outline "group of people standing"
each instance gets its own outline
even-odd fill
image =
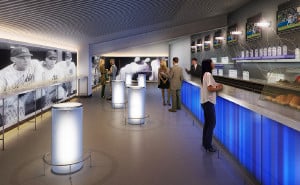
[[[111,66],[109,70],[105,68],[105,61],[104,59],[100,59],[100,64],[99,66],[101,75],[100,78],[100,83],[102,87],[101,92],[101,98],[105,99],[105,93],[106,81],[109,80],[110,84],[110,91],[112,91],[112,84],[111,86],[112,80],[116,80],[117,72],[118,70],[115,64],[115,60],[114,59],[110,59],[110,64]],[[111,96],[110,96],[106,99],[111,100]]]
[[[164,106],[167,105],[171,106],[170,101],[170,95],[172,98],[172,105],[171,109],[168,110],[171,112],[176,112],[176,111],[181,109],[181,91],[180,93],[181,86],[183,79],[183,72],[182,68],[178,65],[179,60],[178,57],[174,57],[173,60],[173,67],[170,69],[168,68],[165,60],[161,60],[160,67],[158,71],[158,77],[159,79],[158,86],[161,90],[163,103]],[[167,90],[167,103],[165,100],[165,93]]]
[[[192,58],[192,65],[190,70],[186,69],[187,73],[195,77],[200,77],[201,81],[201,105],[203,109],[205,122],[203,128],[202,145],[207,152],[216,152],[216,149],[212,145],[213,131],[215,127],[216,123],[216,115],[215,111],[216,97],[216,92],[223,90],[223,85],[215,82],[211,71],[216,67],[211,59],[203,60],[201,67],[198,63],[196,58]],[[170,105],[170,93],[172,98],[172,108],[168,110],[173,113],[181,109],[181,97],[180,93],[183,77],[182,68],[177,65],[179,60],[176,56],[173,59],[173,67],[170,69],[167,68],[166,61],[161,60],[159,71],[158,69],[159,84],[158,86],[161,90],[162,95],[163,105]],[[165,98],[165,90],[168,93],[167,98],[167,104]]]

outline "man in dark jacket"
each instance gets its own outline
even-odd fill
[[[194,77],[199,77],[200,79],[201,75],[201,67],[198,63],[196,58],[193,58],[192,60],[192,64],[190,70],[186,69],[185,69],[187,73],[193,76]]]

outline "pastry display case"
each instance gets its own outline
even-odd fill
[[[268,81],[267,83],[262,90],[261,95],[262,100],[270,101],[277,104],[290,107],[296,109],[300,111],[300,67],[298,68],[283,68],[272,70],[273,71],[268,73]]]

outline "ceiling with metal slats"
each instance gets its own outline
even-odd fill
[[[249,0],[0,0],[0,27],[17,30],[21,33],[27,33],[45,36],[74,44],[82,42],[97,42],[96,38],[100,38],[109,35],[114,35],[116,38],[121,36],[124,37],[137,33],[130,30],[142,30],[144,33],[149,31],[158,30],[178,25],[190,23],[208,17],[225,14],[249,2]]]

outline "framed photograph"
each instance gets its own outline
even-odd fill
[[[203,48],[203,44],[202,39],[203,38],[197,40],[197,52],[202,52]]]
[[[211,46],[210,47],[211,43],[211,40],[210,35],[206,35],[208,36],[205,36],[204,41],[204,49],[205,51],[209,51]]]
[[[289,1],[289,2],[282,4],[278,6],[277,17],[277,33],[280,34],[289,32],[293,31],[298,30],[300,29],[300,1],[294,2]]]
[[[196,51],[195,45],[196,47],[195,41],[192,41],[191,44],[191,53],[195,53]]]
[[[261,21],[262,14],[259,14],[257,15],[247,19],[246,28],[246,40],[249,41],[260,39],[262,36],[262,29],[254,24],[257,23]]]
[[[229,26],[227,29],[227,37],[226,41],[227,39],[227,44],[229,45],[233,45],[238,43],[238,37],[240,36],[236,35],[232,35],[231,32],[239,30],[238,29],[237,24],[236,24]]]
[[[217,30],[214,34],[213,45],[214,49],[218,49],[221,48],[223,40],[222,42],[222,39],[218,39],[219,36],[219,38],[222,37],[222,30]]]

